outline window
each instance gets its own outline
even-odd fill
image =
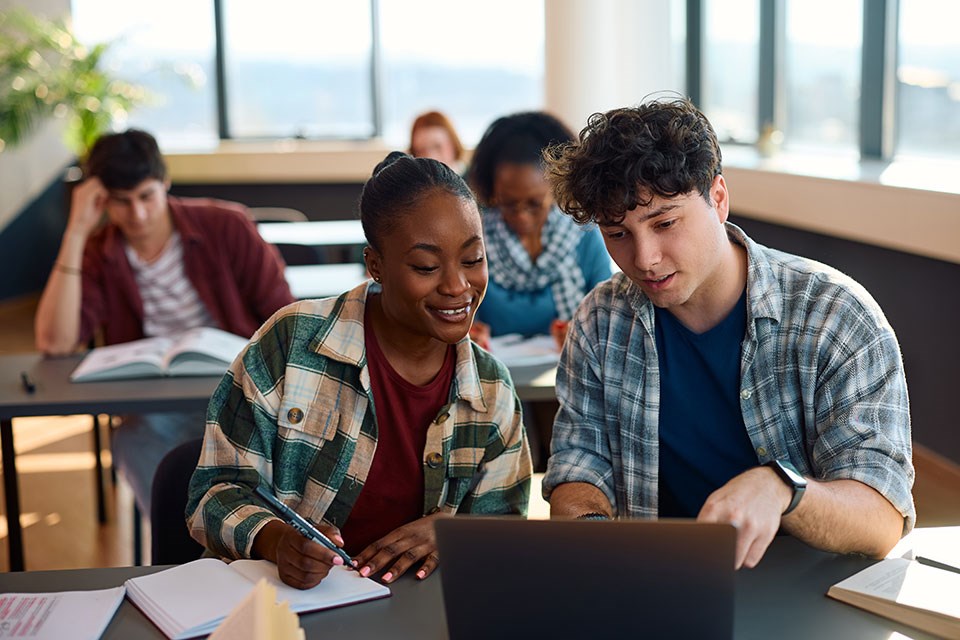
[[[856,152],[858,143],[860,81],[861,67],[862,0],[789,0],[786,5],[786,33],[783,71],[785,96],[783,129],[787,147]]]
[[[702,94],[702,109],[713,125],[720,140],[724,142],[754,142],[757,137],[757,114],[759,19],[757,0],[703,0],[704,38],[701,75],[703,79]]]
[[[133,110],[126,122],[117,122],[118,128],[139,127],[154,133],[168,149],[213,144],[217,138],[213,6],[191,0],[168,0],[161,11],[146,11],[136,3],[117,3],[110,0],[76,0],[73,5],[72,18],[75,33],[80,41],[91,44],[113,42],[104,60],[121,78],[139,83],[149,90],[151,97],[148,103]]]
[[[489,0],[480,4],[440,0],[274,0],[269,7],[243,0],[170,0],[161,11],[144,12],[136,4],[118,5],[107,0],[73,0],[73,20],[78,39],[91,44],[118,39],[107,58],[123,78],[145,85],[157,99],[154,104],[139,107],[118,127],[137,126],[155,133],[165,150],[214,145],[221,133],[230,138],[368,138],[382,135],[391,146],[405,148],[413,118],[422,111],[439,108],[452,118],[466,144],[474,144],[491,121],[504,113],[543,108],[544,27],[543,0]],[[215,5],[219,6],[223,77],[217,78]],[[218,95],[218,80],[222,80],[222,94]]]
[[[960,37],[957,33],[957,25],[960,21],[960,5],[932,0],[900,0],[899,33],[899,63],[896,70],[898,106],[898,131],[896,151],[903,154],[934,156],[960,155]]]

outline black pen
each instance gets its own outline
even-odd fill
[[[23,387],[26,393],[31,394],[36,391],[36,385],[30,378],[26,371],[22,371],[20,375]]]
[[[915,560],[920,563],[929,566],[960,574],[960,567],[958,567],[918,555],[919,556],[915,556]]]
[[[269,491],[258,485],[255,490],[260,497],[265,500],[272,510],[305,537],[315,541],[337,554],[344,561],[347,568],[355,569],[353,560],[350,556],[304,518],[279,500]]]

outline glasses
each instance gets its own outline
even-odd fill
[[[552,196],[548,194],[540,198],[534,198],[513,202],[500,202],[497,207],[503,216],[510,217],[518,215],[526,211],[528,211],[536,215],[550,208],[552,204]]]

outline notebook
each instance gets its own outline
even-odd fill
[[[275,588],[278,599],[289,602],[290,610],[298,613],[348,605],[391,595],[389,588],[343,567],[334,567],[323,581],[311,589],[299,590],[282,583],[278,575],[276,565],[265,560],[237,560],[229,564],[214,558],[204,558],[155,573],[126,580],[128,598],[171,639],[178,640],[209,634],[246,598],[259,580],[264,579]]]
[[[691,521],[623,521],[529,520],[464,516],[436,521],[436,536],[442,564],[441,580],[450,639],[556,637],[733,638],[736,529],[729,525],[698,523]]]

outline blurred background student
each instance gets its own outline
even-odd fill
[[[459,174],[463,175],[464,167],[463,160],[464,148],[452,123],[448,117],[439,111],[429,111],[420,115],[414,120],[411,130],[411,137],[409,151],[410,155],[419,158],[431,158],[442,162]]]
[[[610,260],[597,227],[581,228],[560,212],[544,177],[542,153],[547,146],[573,140],[573,133],[556,118],[544,112],[525,112],[499,118],[489,126],[474,152],[468,179],[485,210],[482,215],[490,277],[487,295],[477,314],[475,337],[482,344],[486,330],[493,336],[514,333],[529,335],[550,333],[555,320],[568,321],[587,292],[611,275]]]

